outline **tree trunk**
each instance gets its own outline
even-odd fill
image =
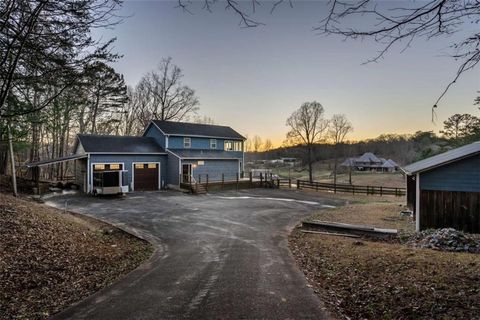
[[[17,194],[17,183],[16,179],[15,160],[13,150],[13,145],[11,132],[10,125],[7,125],[9,145],[9,149],[11,165],[12,175],[12,180],[13,194],[16,198]]]

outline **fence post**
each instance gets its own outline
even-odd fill
[[[208,191],[209,177],[207,173],[206,175],[206,189],[205,187],[206,191]]]
[[[355,185],[352,185],[352,190],[354,196],[355,193]]]
[[[224,188],[224,173],[222,173],[222,178],[221,185],[222,191]]]
[[[260,173],[260,187],[263,187],[263,175],[264,174]]]
[[[399,196],[397,194],[397,188],[395,188],[395,196]]]
[[[380,196],[383,196],[383,189],[381,185],[380,188]]]
[[[291,178],[289,178],[289,187],[291,190]]]
[[[252,188],[252,180],[253,176],[252,178],[252,173],[250,170],[249,177],[249,187]]]
[[[280,180],[281,179],[277,178],[277,184],[279,190],[280,188]]]
[[[238,192],[239,184],[239,173],[237,173],[236,176],[236,189]]]
[[[297,179],[297,189],[300,189],[300,180]]]
[[[201,174],[198,175],[199,179],[198,183],[201,183]]]
[[[314,182],[316,187],[316,191],[318,191],[318,182]]]
[[[189,176],[189,179],[190,189],[193,194],[192,181],[191,176],[190,178]]]
[[[336,186],[336,181],[334,184],[334,193],[336,194],[337,189]]]

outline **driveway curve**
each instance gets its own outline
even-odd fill
[[[62,195],[50,197],[46,204],[64,209],[66,203],[69,210],[89,215],[112,223],[152,242],[157,250],[149,261],[120,280],[55,316],[54,319],[324,319],[328,317],[319,299],[308,285],[287,247],[288,232],[297,222],[314,211],[327,207],[342,205],[339,201],[315,197],[297,191],[260,189],[247,191],[215,193],[199,196],[186,195],[176,192],[143,192],[133,193],[123,198],[95,198],[83,195]]]

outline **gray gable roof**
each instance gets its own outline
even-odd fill
[[[366,152],[360,157],[356,159],[356,161],[363,162],[367,162],[382,163],[382,161],[372,153],[370,152]]]
[[[83,148],[86,153],[157,153],[161,153],[165,152],[157,143],[154,138],[149,137],[129,136],[98,135],[91,134],[78,134],[77,137]]]
[[[220,138],[235,139],[242,140],[246,140],[243,136],[228,126],[212,125],[169,121],[151,120],[159,129],[166,134],[170,135],[193,136],[198,136]]]
[[[463,146],[429,158],[416,162],[405,167],[404,171],[411,174],[424,171],[440,166],[462,159],[473,155],[480,154],[480,140],[471,144]]]

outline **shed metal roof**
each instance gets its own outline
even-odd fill
[[[242,157],[237,155],[237,152],[226,151],[220,150],[203,150],[181,149],[168,149],[173,153],[183,159],[237,159],[241,159]]]
[[[77,137],[83,148],[86,153],[139,153],[137,154],[146,153],[165,153],[164,149],[151,137],[127,136],[99,135],[89,134],[78,134]]]
[[[420,172],[429,170],[458,160],[478,154],[480,154],[480,140],[471,144],[463,146],[429,158],[416,162],[405,167],[403,170],[409,174],[414,174]]]
[[[152,120],[153,123],[162,130],[165,134],[174,135],[200,136],[207,137],[224,138],[244,140],[246,139],[243,136],[228,126],[213,125],[168,121]]]

